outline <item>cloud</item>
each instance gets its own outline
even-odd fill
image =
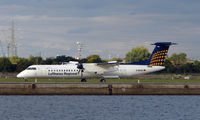
[[[84,1],[67,1],[63,0],[59,2],[55,1],[37,1],[31,0],[28,2],[24,0],[20,0],[16,2],[11,1],[6,4],[0,4],[0,29],[7,29],[9,34],[10,23],[13,18],[15,22],[16,32],[16,40],[18,45],[23,45],[23,48],[19,47],[19,51],[20,56],[29,56],[29,54],[33,54],[35,50],[45,51],[47,56],[54,56],[58,53],[68,54],[70,53],[73,57],[77,54],[75,42],[79,41],[88,46],[84,48],[84,55],[86,56],[90,54],[97,53],[104,57],[107,57],[109,53],[114,55],[118,54],[122,57],[133,47],[140,45],[145,45],[149,48],[149,52],[154,48],[145,42],[152,43],[158,41],[172,41],[182,43],[185,48],[191,48],[187,41],[193,41],[189,44],[193,45],[190,51],[196,51],[199,45],[191,43],[199,43],[198,40],[200,36],[200,25],[199,23],[200,19],[196,11],[189,15],[184,13],[188,11],[183,7],[187,5],[183,1],[181,6],[178,6],[178,11],[175,5],[179,5],[177,1],[173,2],[166,2],[165,10],[158,6],[164,6],[163,3],[156,1],[148,1],[148,3],[132,1],[133,0],[121,1],[112,0],[110,1],[92,1],[88,0]],[[174,52],[182,51],[181,46],[174,47]],[[199,56],[194,52],[188,52],[190,56]],[[171,7],[174,11],[176,10],[179,12],[171,12]],[[195,4],[194,8],[198,11],[198,8]],[[186,2],[189,6],[193,6],[187,2]],[[188,8],[191,12],[193,8]],[[21,39],[17,36],[22,36],[22,39]],[[2,31],[0,36],[3,36]]]
[[[179,22],[172,22],[168,24],[161,25],[165,21],[162,19],[166,18],[165,22],[171,19],[175,16],[173,15],[145,14],[129,15],[125,15],[120,15],[107,16],[89,17],[63,17],[41,16],[15,16],[14,18],[18,23],[26,23],[23,29],[27,32],[23,32],[24,39],[20,43],[29,44],[32,40],[32,47],[39,47],[42,49],[55,49],[59,51],[66,50],[66,49],[71,50],[75,48],[70,47],[77,42],[75,41],[81,41],[89,46],[84,52],[93,54],[96,52],[100,54],[105,57],[107,57],[106,53],[115,54],[120,54],[121,57],[132,48],[139,45],[143,45],[147,41],[151,43],[158,41],[167,41],[172,40],[181,39],[185,37],[182,33],[194,35],[196,30],[198,34],[198,27],[192,28],[186,26],[192,26],[185,23],[180,24]],[[175,19],[186,17],[181,15]],[[151,46],[147,46],[151,50],[154,48]],[[189,29],[184,29],[185,26]],[[96,46],[98,43],[98,47]],[[158,22],[163,21],[160,23]]]
[[[17,10],[21,9],[21,10],[29,8],[27,6],[19,5],[2,5],[1,4],[0,9],[6,9],[13,10]]]

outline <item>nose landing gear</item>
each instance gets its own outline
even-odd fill
[[[24,77],[24,82],[28,82],[29,81],[25,78]]]

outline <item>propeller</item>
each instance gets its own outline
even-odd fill
[[[77,63],[77,68],[80,69],[84,69],[83,66],[83,64],[81,63]]]
[[[82,72],[81,73],[81,79],[83,76],[84,68],[82,62],[81,64],[80,62],[76,64],[78,69],[79,69],[78,73]]]

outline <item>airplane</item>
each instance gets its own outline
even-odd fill
[[[100,82],[105,82],[106,80],[104,79],[115,79],[132,77],[138,75],[150,73],[158,71],[165,69],[164,63],[168,52],[169,46],[174,45],[177,43],[167,42],[157,42],[151,45],[155,45],[155,47],[149,59],[131,63],[121,63],[113,62],[103,63],[80,63],[76,61],[71,61],[64,64],[58,65],[32,65],[18,74],[16,78],[22,78],[26,81],[30,78],[60,78],[72,78],[81,79],[81,82],[86,82],[86,79],[91,78],[100,78]]]

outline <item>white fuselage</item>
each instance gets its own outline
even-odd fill
[[[82,73],[81,70],[77,68],[77,65],[73,63],[67,63],[69,64],[59,65],[34,65],[30,66],[25,70],[21,72],[16,76],[19,78],[26,78],[24,79],[31,78],[102,78],[100,77],[107,78],[123,78],[132,77],[137,75],[150,73],[152,72],[159,71],[165,68],[164,66],[156,66],[140,65],[124,64],[120,64],[118,65],[105,67],[99,66],[95,63],[83,63],[83,67],[84,69]]]

